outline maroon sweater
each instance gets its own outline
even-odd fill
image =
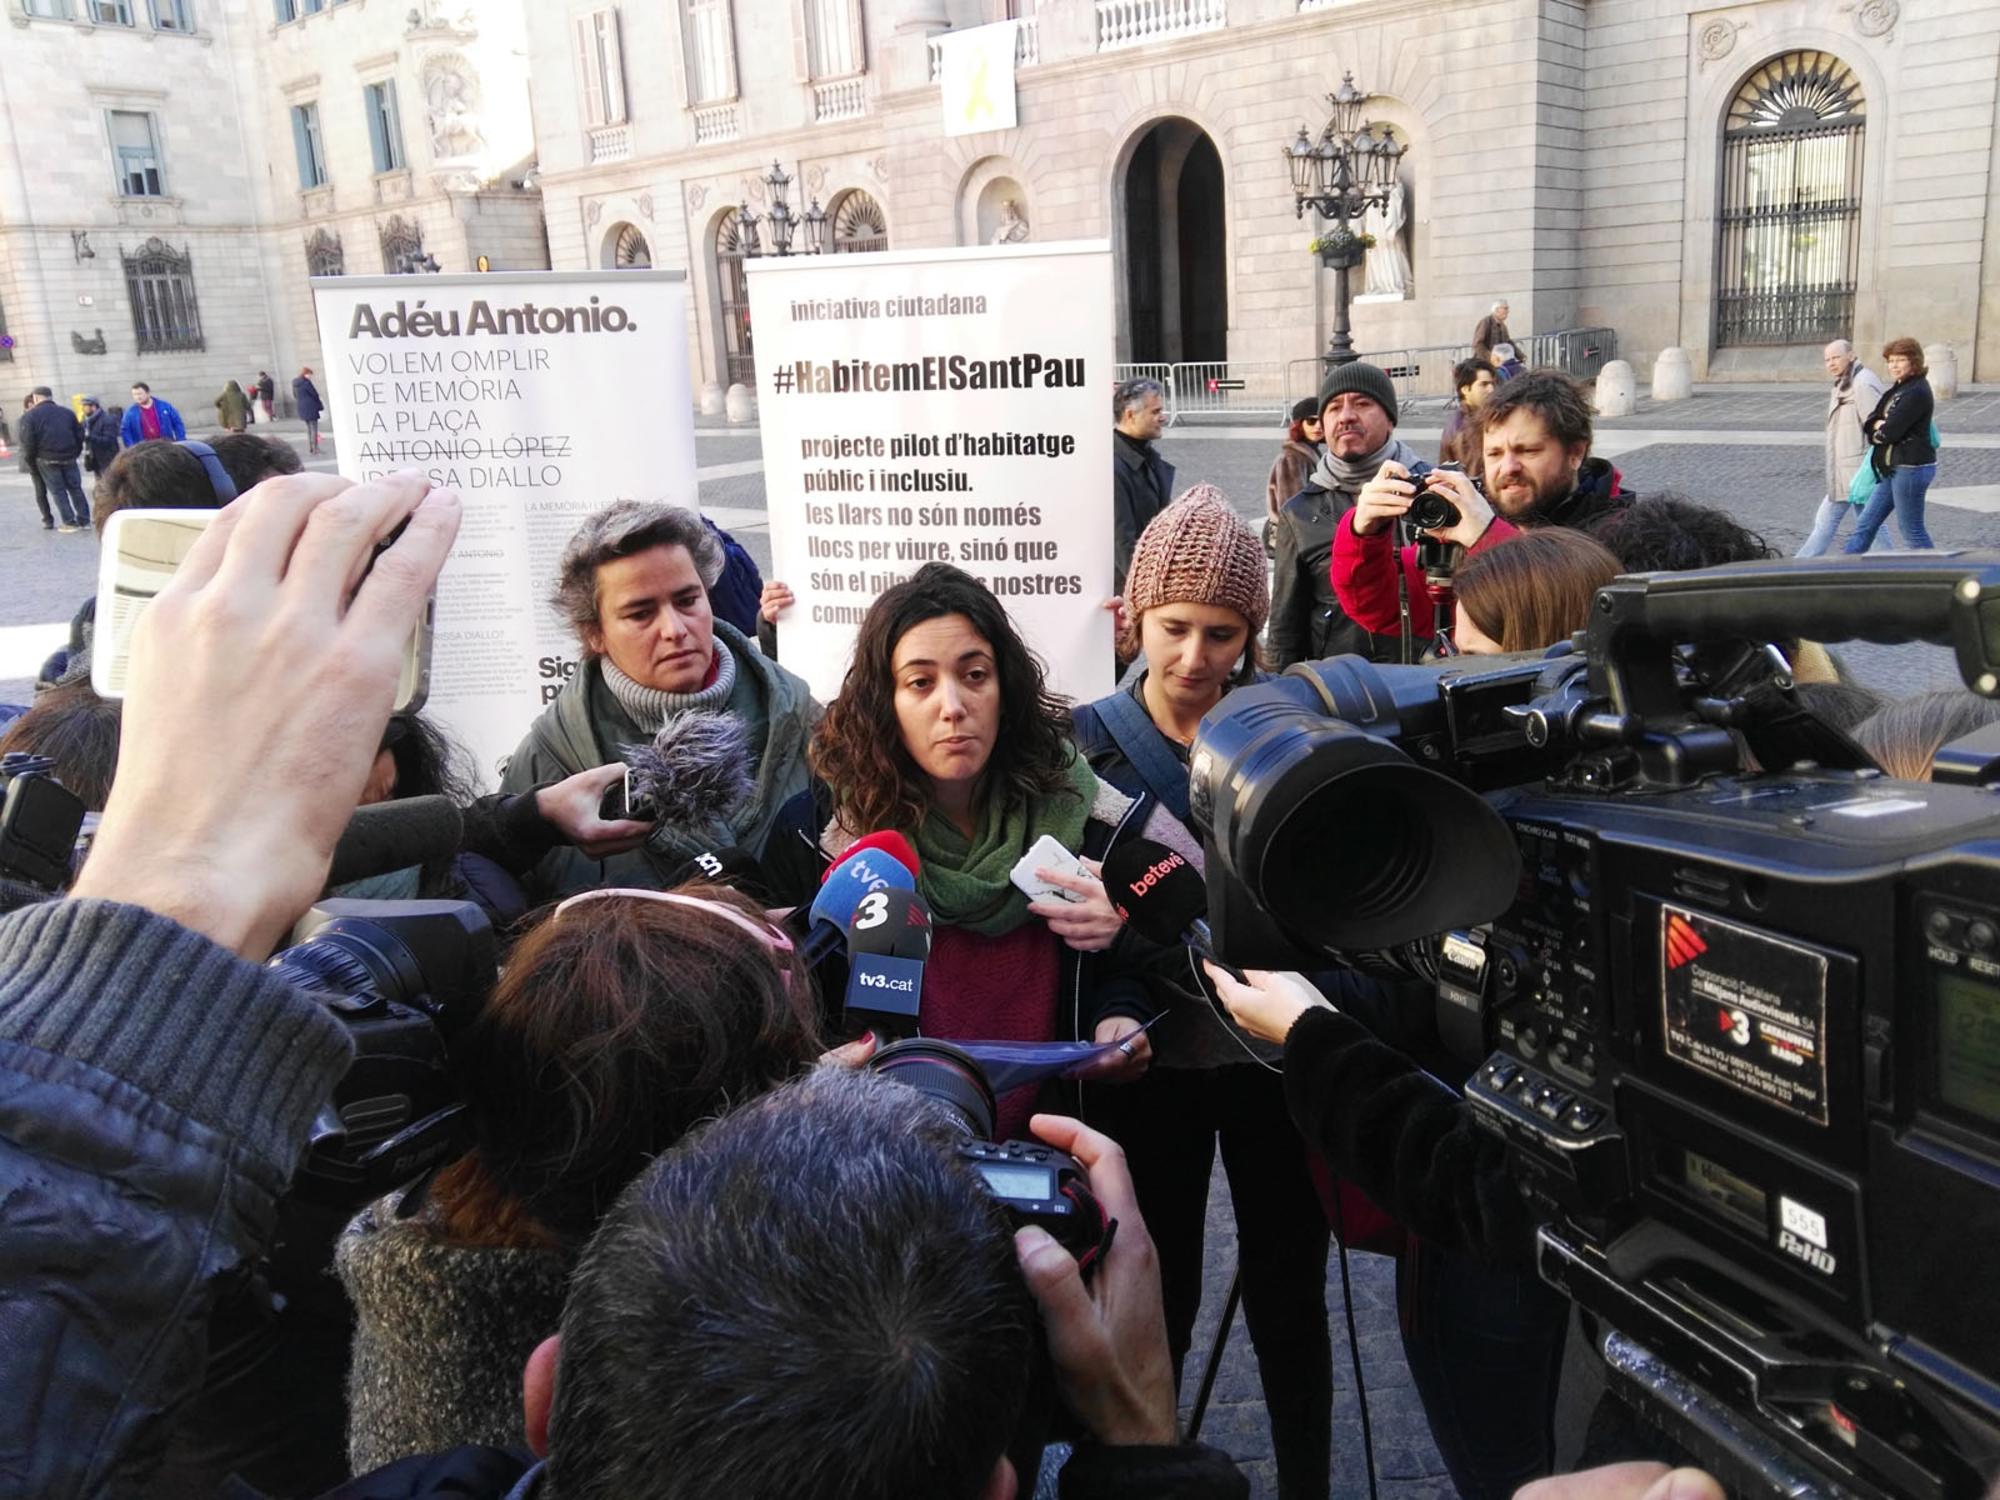
[[[1048,1042],[1057,1038],[1063,944],[1041,920],[1032,918],[1005,935],[987,936],[952,926],[937,927],[926,966],[919,1020],[923,1034],[943,1040]],[[1003,1140],[1025,1135],[1037,1090],[1025,1087],[1000,1098],[997,1137]]]

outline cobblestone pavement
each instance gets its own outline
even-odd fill
[[[1813,443],[1757,441],[1763,433],[1816,430],[1821,395],[1803,387],[1794,391],[1708,393],[1605,426],[1620,433],[1618,464],[1629,486],[1645,493],[1671,489],[1729,510],[1786,554],[1796,549],[1808,528],[1820,488],[1818,447]],[[0,701],[26,701],[35,661],[60,642],[70,613],[93,591],[97,547],[92,536],[41,532],[25,474],[0,470]],[[1452,1495],[1401,1356],[1394,1312],[1393,1266],[1381,1257],[1357,1254],[1349,1260],[1382,1496],[1426,1500]],[[755,430],[703,426],[697,436],[702,502],[768,568],[770,558],[760,446]],[[1274,433],[1189,428],[1169,435],[1162,448],[1177,470],[1177,488],[1203,480],[1220,486],[1252,521],[1261,520],[1265,478],[1277,447]],[[1239,1315],[1208,1413],[1205,1436],[1241,1460],[1257,1497],[1276,1496],[1274,1468],[1254,1362]],[[1950,504],[1952,487],[2000,483],[2000,452],[1949,446],[1928,517],[1940,546],[2000,546],[2000,514]],[[1336,1495],[1367,1495],[1336,1258],[1329,1266],[1329,1296],[1336,1352]],[[1847,646],[1842,653],[1862,680],[1889,694],[1956,683],[1948,653],[1938,648]],[[1233,1232],[1226,1183],[1218,1172],[1211,1194],[1209,1271],[1186,1380],[1191,1401],[1233,1271]],[[1951,432],[2000,432],[2000,398],[1973,394],[1947,407],[1940,424]],[[1435,454],[1435,415],[1413,412],[1408,435],[1427,456]],[[1702,429],[1739,434],[1739,441],[1687,442],[1681,435]],[[1671,440],[1625,446],[1650,428]]]

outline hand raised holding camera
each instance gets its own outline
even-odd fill
[[[1358,494],[1353,513],[1353,529],[1357,535],[1369,535],[1379,531],[1403,515],[1409,508],[1417,493],[1417,488],[1404,465],[1389,460]]]
[[[1492,522],[1494,512],[1478,486],[1469,475],[1457,470],[1437,468],[1425,476],[1425,490],[1447,497],[1459,517],[1451,526],[1432,529],[1430,535],[1468,548],[1478,542]]]
[[[298,474],[265,481],[221,511],[139,622],[134,639],[117,777],[101,826],[72,894],[146,906],[251,959],[263,959],[321,890],[335,843],[353,812],[392,707],[405,649],[459,527],[459,497],[407,471],[359,486],[332,475]],[[375,548],[407,521],[401,535],[368,566]]]

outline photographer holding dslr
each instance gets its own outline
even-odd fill
[[[458,497],[404,473],[362,486],[318,474],[275,479],[219,515],[136,629],[119,772],[93,852],[70,896],[0,917],[0,1289],[10,1312],[0,1439],[11,1489],[40,1497],[152,1495],[152,1476],[203,1376],[205,1327],[218,1295],[261,1250],[320,1111],[353,1060],[352,1030],[332,1006],[262,964],[318,893],[387,721],[406,644],[458,527]],[[1069,1496],[1243,1496],[1244,1482],[1218,1454],[1177,1446],[1155,1261],[1116,1147],[1071,1121],[1036,1119],[1037,1134],[1086,1169],[1092,1195],[1119,1224],[1086,1285],[1075,1259],[1026,1228],[1013,1237],[970,1171],[949,1161],[907,1094],[839,1072],[781,1091],[733,1136],[720,1125],[656,1161],[593,1240],[564,1319],[571,1342],[547,1425],[554,1344],[530,1362],[526,1433],[551,1440],[565,1497],[713,1494],[717,1463],[729,1458],[742,1496],[1009,1496],[1019,1473],[1004,1459],[1038,1306],[1058,1385],[1087,1434],[1063,1479]],[[343,1495],[530,1495],[527,1456],[479,1448],[410,1461],[343,1487]],[[802,1398],[815,1416],[813,1462],[757,1439],[760,1411],[797,1419]],[[678,1244],[706,1268],[709,1318],[671,1323],[693,1305],[654,1253]],[[955,1379],[940,1338],[987,1349],[972,1378]],[[844,1092],[864,1100],[844,1132],[815,1100]],[[936,1270],[971,1258],[984,1285],[969,1298]],[[793,1299],[779,1334],[745,1336],[785,1289]],[[857,1356],[854,1334],[872,1329],[880,1368]],[[857,1261],[853,1235],[889,1226],[898,1223]],[[881,1477],[845,1465],[879,1456],[897,1467]],[[929,1229],[936,1250],[912,1259],[911,1231]],[[679,1400],[683,1421],[661,1421],[662,1393]],[[726,1211],[736,1241],[708,1237]],[[936,1394],[915,1416],[907,1399]]]
[[[1437,628],[1416,542],[1397,547],[1394,523],[1412,509],[1419,496],[1446,502],[1425,532],[1467,556],[1484,550],[1525,528],[1552,526],[1582,528],[1628,500],[1613,467],[1590,453],[1593,430],[1589,404],[1579,384],[1559,372],[1538,369],[1505,384],[1490,396],[1480,411],[1475,435],[1481,454],[1482,483],[1448,468],[1415,472],[1407,462],[1385,462],[1356,497],[1354,508],[1340,520],[1331,543],[1331,583],[1342,608],[1357,625],[1376,634],[1399,638],[1404,630],[1400,595],[1406,593],[1412,639],[1428,641]]]

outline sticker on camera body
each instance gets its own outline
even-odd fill
[[[1662,903],[1659,915],[1663,1038],[1667,1055],[1745,1094],[1822,1126],[1828,1122],[1826,1039],[1828,964],[1823,953],[1717,917]]]

